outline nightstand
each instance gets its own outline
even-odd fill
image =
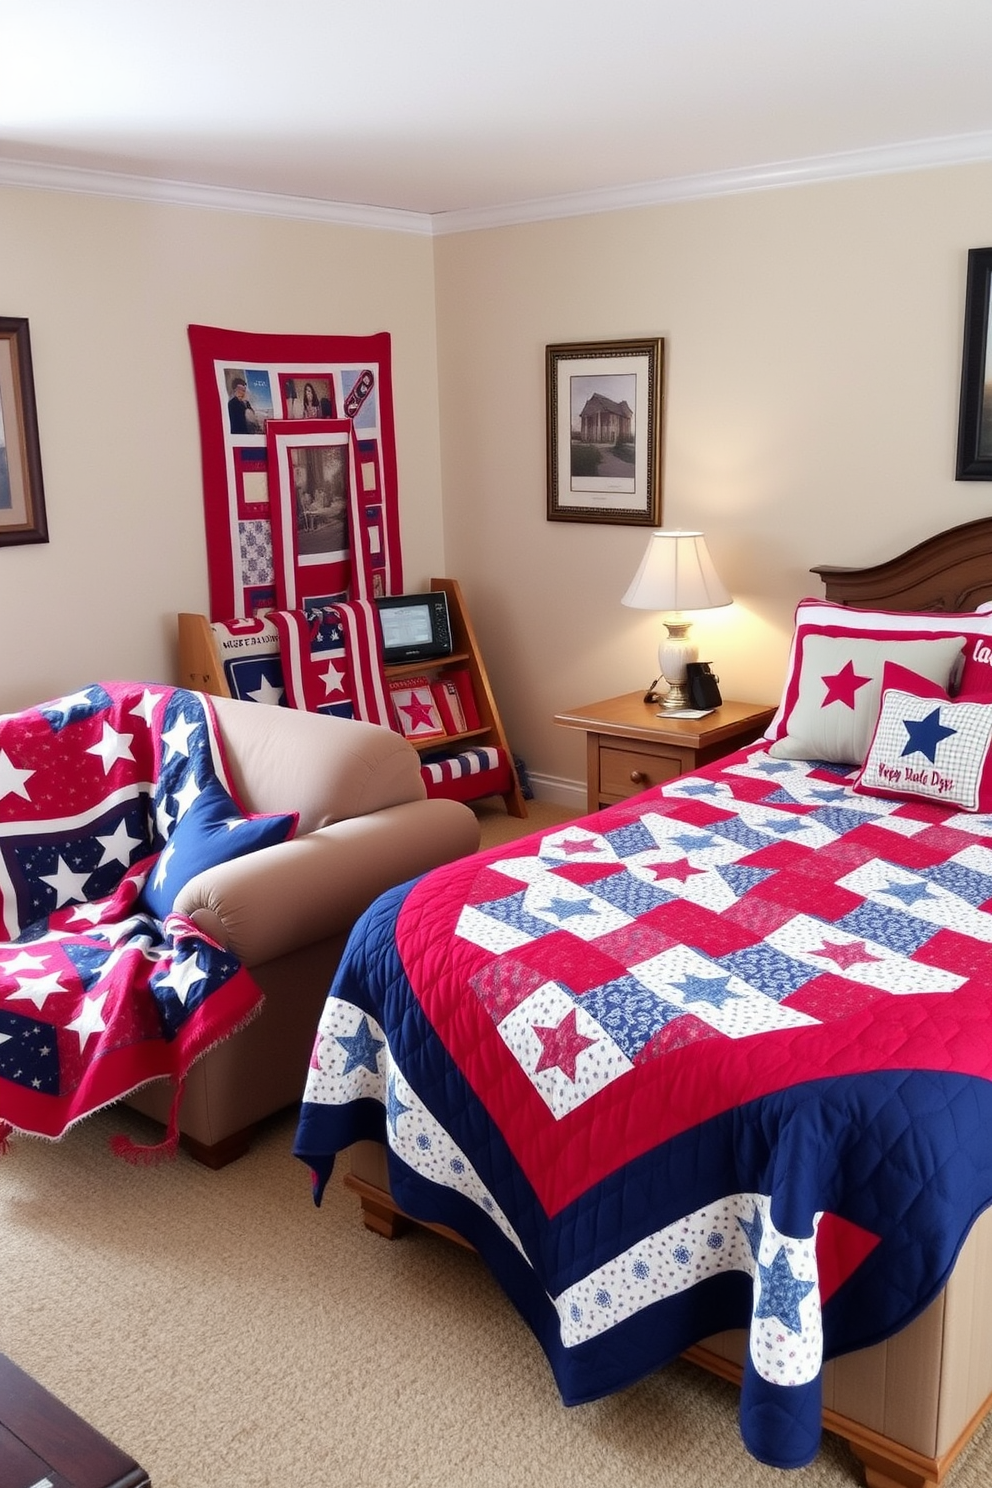
[[[730,701],[698,720],[659,717],[659,705],[644,703],[642,692],[634,692],[557,714],[555,723],[584,730],[587,735],[587,808],[590,813],[684,774],[728,754],[760,738],[775,712],[775,707]]]

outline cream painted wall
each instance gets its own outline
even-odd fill
[[[545,345],[658,334],[666,340],[667,382],[664,525],[702,528],[736,604],[698,617],[693,631],[730,697],[773,703],[778,697],[796,600],[823,592],[810,565],[879,562],[937,530],[990,512],[992,485],[953,480],[967,249],[992,243],[992,166],[975,166],[782,190],[443,237],[436,244],[444,514],[448,563],[466,591],[514,748],[551,796],[557,783],[585,779],[583,736],[552,724],[555,711],[647,685],[656,674],[657,618],[619,604],[647,541],[644,528],[545,521]]]
[[[432,240],[421,236],[209,210],[31,190],[0,190],[0,315],[29,317],[50,543],[0,550],[0,709],[12,710],[99,678],[127,677],[175,681],[175,612],[208,608],[198,425],[187,336],[188,323],[202,323],[253,331],[367,334],[388,329],[392,338],[403,548],[408,587],[417,587],[444,564],[440,482]]]
[[[585,769],[582,737],[552,725],[555,710],[644,685],[654,677],[658,621],[618,603],[646,543],[643,529],[545,521],[544,347],[552,342],[657,334],[666,338],[667,382],[664,523],[702,527],[736,604],[698,619],[694,631],[731,697],[777,699],[795,600],[818,589],[810,564],[879,561],[935,530],[988,512],[992,487],[953,481],[966,249],[992,242],[992,165],[797,188],[430,239],[415,235],[40,191],[0,189],[0,314],[30,318],[51,543],[0,550],[0,709],[16,708],[100,676],[174,677],[174,612],[207,606],[198,430],[186,333],[190,321],[264,330],[392,334],[405,575],[411,589],[439,569],[461,578],[515,748],[545,793],[575,799]]]

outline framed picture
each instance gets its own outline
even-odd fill
[[[48,541],[47,520],[44,499],[28,325],[27,318],[0,318],[0,546]]]
[[[664,342],[663,338],[549,345],[546,349],[547,438],[547,518],[553,520],[660,526],[662,506],[662,416],[664,385]]]
[[[990,278],[992,274],[992,248],[970,249],[968,257],[956,474],[958,480],[992,480],[992,361],[990,357]]]

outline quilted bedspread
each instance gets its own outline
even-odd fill
[[[714,1332],[738,1326],[750,1334],[741,1398],[741,1435],[752,1454],[780,1468],[807,1464],[819,1446],[823,1358],[880,1341],[909,1322],[943,1287],[971,1223],[992,1197],[992,817],[853,793],[841,768],[773,759],[760,745],[590,817],[451,864],[381,897],[356,928],[321,1020],[294,1150],[312,1168],[318,1203],[337,1152],[363,1136],[388,1143],[392,1194],[410,1216],[450,1226],[477,1247],[542,1344],[565,1403],[578,1404],[627,1385]]]
[[[153,1078],[168,1076],[178,1083],[195,1057],[248,1018],[261,1002],[261,992],[240,963],[179,914],[160,921],[141,905],[140,893],[167,851],[174,827],[208,784],[226,781],[212,709],[202,695],[168,687],[105,682],[21,713],[0,717],[0,1139],[16,1131],[57,1138],[75,1121]]]

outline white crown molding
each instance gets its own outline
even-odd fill
[[[432,219],[429,214],[378,207],[165,180],[6,159],[0,158],[0,185],[105,196],[134,200],[333,223],[341,225],[432,235]]]
[[[720,172],[670,178],[595,191],[575,193],[479,209],[437,213],[431,218],[434,236],[681,202],[814,183],[992,161],[992,131],[736,169]]]
[[[992,161],[992,132],[982,132],[689,176],[684,176],[477,208],[429,213],[204,185],[0,158],[0,186],[24,187],[298,219],[429,236],[436,236],[668,204],[762,190]]]

